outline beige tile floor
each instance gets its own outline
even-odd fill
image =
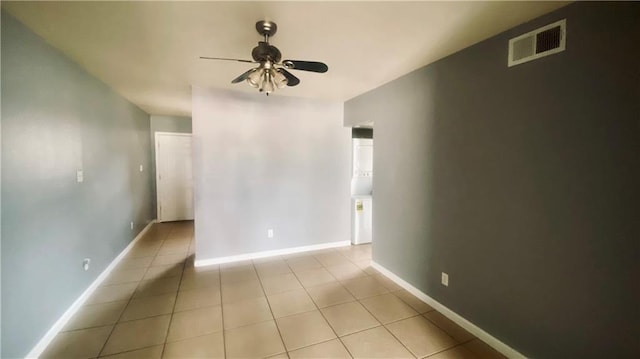
[[[157,224],[140,240],[43,353],[43,358],[287,358],[478,358],[482,359],[503,358],[499,353],[370,267],[371,245],[353,246],[209,267],[194,268],[193,222],[176,222]]]

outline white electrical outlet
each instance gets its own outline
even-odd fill
[[[143,167],[142,163],[139,167],[139,171],[142,172],[143,172]]]
[[[132,231],[134,228],[134,222],[132,222],[134,221],[130,222],[130,227]]]
[[[83,269],[86,271],[88,271],[91,259],[89,258],[85,258],[83,261]]]
[[[441,281],[442,285],[447,286],[448,286],[449,282],[449,278],[447,273],[443,272],[442,271],[441,277]]]
[[[272,229],[268,229],[267,233],[268,237],[269,238],[273,238],[274,236],[274,230]]]
[[[77,183],[82,183],[83,181],[83,170],[77,170],[76,177]]]

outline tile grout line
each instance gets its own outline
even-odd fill
[[[170,317],[165,336],[164,342],[162,345],[162,349],[160,357],[161,358],[163,357],[165,352],[168,338],[168,334],[170,333],[171,326],[177,303],[179,292],[180,294],[180,288],[184,274],[187,259],[189,255],[189,249],[187,249],[187,256],[183,259],[182,264],[182,270],[178,284],[177,290],[176,292],[172,310],[170,314]],[[167,237],[175,230],[175,226],[173,226]],[[156,259],[157,257],[159,255],[156,255]],[[163,243],[164,245],[164,240]]]
[[[412,355],[414,355],[412,351],[386,327],[389,325],[401,321],[421,316],[440,329],[447,335],[451,337],[449,333],[425,316],[425,314],[433,311],[433,309],[423,313],[415,309],[406,301],[402,298],[396,295],[395,293],[402,290],[402,288],[394,290],[389,288],[376,278],[374,274],[369,273],[364,269],[354,262],[355,261],[334,249],[330,251],[324,251],[321,253],[315,255],[311,254],[307,256],[313,258],[321,264],[321,268],[327,270],[332,277],[336,279],[336,283],[344,287],[342,281],[327,269],[332,266],[326,264],[317,258],[318,255],[332,253],[336,253],[347,260],[351,264],[355,265],[358,269],[364,273],[366,277],[371,277],[377,281],[381,285],[389,291],[386,293],[379,293],[374,295],[361,298],[354,298],[354,301],[362,305],[365,309],[379,324],[378,326],[371,328],[364,329],[344,335],[344,337],[382,326],[388,332]],[[362,304],[361,300],[382,296],[387,294],[391,294],[409,307],[416,311],[417,314],[409,317],[399,319],[386,323],[384,323],[377,319],[369,309]],[[263,282],[263,277],[259,275],[255,260],[252,260],[251,262],[253,272],[255,273],[270,310],[273,319],[276,325],[281,340],[284,345],[282,334],[278,325],[266,292]],[[221,307],[223,322],[222,327],[223,343],[225,356],[227,355],[226,348],[224,321],[224,313],[222,307],[222,270],[218,266],[218,276],[220,284],[220,295],[221,299],[220,303]],[[422,358],[430,357],[438,354],[464,345],[476,339],[475,337],[465,341],[459,342],[452,337],[452,338],[456,344],[452,346],[430,354]],[[331,341],[337,338],[350,355],[349,350],[330,324],[328,324],[336,336],[330,339],[311,344],[300,348],[296,348],[295,350],[299,350]],[[302,288],[312,301],[314,304],[315,310],[319,311],[325,321],[328,323],[328,321],[321,309],[310,295],[306,286],[302,285]],[[278,259],[283,261],[295,278],[300,282],[298,275],[291,267],[288,262],[287,259],[282,256],[278,256]],[[339,303],[322,308],[324,309],[340,305],[346,303]],[[300,289],[296,288],[277,293],[276,294],[284,293]],[[289,352],[285,345],[285,355],[289,357]],[[296,313],[281,317],[284,318],[302,313]],[[237,327],[239,328],[255,324],[257,323],[252,323]],[[167,339],[166,338],[163,347],[163,354],[167,343]],[[183,277],[186,266],[186,259],[183,266]],[[177,302],[177,299],[171,314],[173,316]],[[306,257],[305,255],[293,257],[292,258]],[[200,337],[209,334],[202,334],[194,337]],[[157,252],[154,258],[160,256]],[[360,278],[358,276],[347,280]],[[289,273],[283,273],[279,275],[285,275]],[[175,294],[179,296],[179,291]],[[358,261],[362,264],[363,260]],[[264,320],[258,323],[266,322]],[[191,338],[186,338],[183,340],[190,339]],[[342,264],[332,265],[335,266]],[[150,265],[147,270],[152,266]],[[326,283],[321,283],[321,285]]]
[[[417,310],[413,307],[406,301],[402,298],[393,293],[404,290],[402,288],[397,290],[386,293],[379,294],[374,296],[362,298],[363,299],[372,298],[378,296],[389,294],[393,294],[393,295],[419,314],[413,316],[396,320],[386,323],[381,323],[384,328],[413,355],[418,358],[408,347],[387,328],[387,324],[388,325],[401,321],[417,317],[422,317],[442,331],[446,335],[452,338],[456,344],[450,347],[445,348],[441,350],[419,358],[426,358],[463,345],[477,338],[475,337],[464,342],[460,342],[456,339],[444,329],[439,326],[434,322],[425,316],[425,314],[430,312],[437,311],[433,308],[425,312],[421,312]],[[373,315],[364,304],[363,307]],[[359,301],[361,299],[356,299]]]
[[[328,268],[338,266],[343,264],[338,264],[328,265],[333,263],[331,259],[319,261],[318,256],[326,254],[335,254],[345,259],[344,266],[348,263],[355,265],[358,269],[364,273],[364,277],[373,277],[374,281],[377,278],[358,265],[356,261],[346,256],[340,251],[336,249],[323,250],[319,253],[293,257],[291,258],[304,257],[312,258],[322,266],[318,267],[325,269],[336,281],[335,283],[346,289],[350,293],[341,280],[335,275],[328,270]],[[126,283],[136,283],[136,287],[126,301],[127,302],[117,320],[112,326],[111,330],[103,345],[98,355],[102,355],[109,341],[115,330],[115,327],[122,323],[138,320],[168,315],[162,314],[141,318],[133,319],[126,321],[121,321],[127,308],[133,300],[138,299],[166,295],[162,294],[151,295],[135,298],[135,294],[145,280],[140,278],[140,280]],[[171,253],[161,253],[162,247],[169,239],[174,232],[178,231],[177,227],[173,226],[169,228],[170,229],[157,237],[164,238],[157,241],[160,243],[155,251],[153,256],[145,256],[152,257],[150,264],[144,267],[144,273],[142,278],[149,273],[152,268],[154,268],[153,264],[160,256],[175,255]],[[338,339],[350,356],[351,354],[349,350],[333,328],[319,306],[309,294],[309,289],[319,285],[329,283],[322,283],[309,287],[302,285],[301,287],[312,301],[314,305],[314,310],[318,310],[325,321],[333,331],[335,338],[317,342],[294,350],[298,350],[330,341]],[[178,284],[178,289],[175,294],[175,299],[170,316],[169,321],[163,344],[161,355],[165,354],[166,347],[168,343],[168,334],[170,330],[174,314],[176,313],[177,301],[177,297],[181,294],[179,289],[184,279],[185,272],[187,267],[187,258],[184,258],[182,262],[182,270]],[[267,301],[273,319],[275,323],[282,343],[284,344],[282,333],[277,323],[263,283],[263,277],[259,275],[255,261],[251,261],[251,268],[253,272],[258,278],[262,293]],[[222,297],[222,271],[218,265],[218,274],[220,289],[220,303],[222,315],[222,326],[223,344],[225,356],[227,355],[226,340],[224,324],[224,313],[222,308],[223,304]],[[279,256],[278,258],[283,261],[290,272],[300,283],[300,279],[297,272],[293,270],[286,258]],[[365,299],[394,293],[394,291],[390,291],[386,293],[379,293],[372,296],[361,298],[354,298],[354,302],[356,302],[363,306],[361,299]],[[423,313],[419,313],[415,316],[401,319],[385,324],[381,322],[374,316],[373,316],[379,324],[378,326],[383,326],[388,331],[387,325],[402,320],[412,318],[416,316],[424,316]],[[154,344],[154,345],[120,351],[115,354],[131,352],[156,346],[160,344]],[[465,344],[475,339],[475,337],[467,341],[458,343],[451,347],[441,350],[445,351]],[[344,335],[345,336],[352,335],[372,328],[365,329]],[[324,309],[342,304],[345,303],[338,303],[333,305],[325,307]],[[284,346],[286,356],[289,356],[289,350]],[[364,265],[364,261],[371,261],[361,259],[357,262]],[[411,305],[398,297],[403,302],[411,307]],[[280,293],[284,293],[295,290],[291,289]],[[89,329],[94,327],[82,328],[77,330]],[[194,241],[193,236],[191,236],[190,243]],[[189,250],[187,250],[186,257],[189,257]],[[388,290],[390,289],[381,283],[380,284]],[[365,310],[371,314],[371,313],[365,306]],[[287,315],[290,316],[296,315],[301,313]],[[440,352],[436,352],[429,355],[434,355]],[[208,334],[194,336],[200,337]],[[396,338],[400,343],[404,345],[400,340]],[[192,339],[190,338],[185,338],[181,340]],[[161,276],[155,279],[163,278]],[[112,284],[118,285],[123,283]],[[102,303],[94,303],[97,304],[104,304]],[[358,279],[356,278],[349,279]]]
[[[271,304],[268,299],[268,297],[263,285],[262,280],[262,279],[258,273],[257,269],[255,268],[255,264],[253,260],[251,261],[252,267],[258,278],[258,282],[259,282],[266,301],[269,307],[270,312],[282,343],[284,350],[285,355],[289,358],[288,350],[285,343],[281,332],[272,309]],[[277,355],[279,354],[274,354]]]
[[[434,309],[423,313],[421,313],[413,308],[406,302],[404,303],[415,311],[418,314],[405,318],[398,319],[387,323],[380,322],[383,327],[401,344],[413,355],[417,358],[425,358],[454,348],[465,344],[469,342],[475,338],[462,342],[457,341],[453,336],[446,331],[428,318],[423,315],[425,314],[434,311]],[[426,356],[419,357],[410,350],[387,326],[388,325],[409,319],[415,318],[418,317],[422,317],[442,331],[446,335],[452,338],[456,344],[450,347],[447,347],[439,351],[433,353]],[[372,298],[378,296],[389,294],[393,294],[393,292],[388,292],[390,293],[385,293],[374,296],[362,298],[365,299]],[[361,303],[364,308],[373,316],[375,316],[366,306]],[[397,298],[404,302],[402,299],[394,295]],[[360,298],[356,300],[360,303]]]
[[[384,294],[393,293],[390,291],[386,293],[381,293],[376,295],[362,298],[356,298],[356,301],[373,317],[381,324],[381,327],[385,329],[388,333],[392,335],[392,337],[398,341],[405,349],[409,353],[416,358],[419,357],[413,353],[407,346],[388,329],[385,324],[378,320],[372,312],[364,305],[359,301],[362,299],[371,298],[377,296],[386,295]],[[419,313],[415,316],[422,316],[418,311],[415,312]],[[389,290],[384,285],[380,284],[386,289]],[[369,262],[373,259],[372,258],[368,258]],[[401,298],[397,298],[401,300]],[[408,318],[403,318],[406,319]],[[391,323],[386,323],[389,324]]]
[[[143,347],[132,349],[128,349],[124,351],[116,353],[110,354],[109,355],[95,358],[96,357],[90,357],[93,359],[101,359],[110,357],[116,355],[120,355],[133,352],[138,350],[142,350],[152,348],[158,346],[158,344],[153,344],[155,345],[151,345]]]
[[[262,282],[263,280],[262,276],[259,275],[256,267],[255,262],[252,261],[252,270],[256,273],[260,283],[262,291],[266,298],[274,321],[276,320],[272,310],[270,302],[268,301],[268,297]],[[332,330],[336,336],[336,338],[329,339],[324,341],[321,341],[317,343],[310,344],[310,345],[295,349],[297,350],[320,344],[336,339],[340,340],[348,353],[349,351],[344,344],[333,328],[329,325]],[[326,318],[317,304],[310,296],[308,291],[305,286],[301,286],[309,296],[314,304],[315,309],[319,311],[325,320],[326,322]],[[293,271],[284,258],[280,257],[280,259],[284,261],[287,266],[292,274],[298,279],[295,271]],[[383,293],[377,294],[373,296],[367,297],[365,298],[370,298],[384,295],[388,294],[392,294],[394,292],[389,292],[387,293]],[[347,334],[350,335],[365,331],[373,328],[369,328]],[[284,345],[284,341],[282,336],[276,321],[276,326],[278,330],[281,339]],[[223,281],[221,279],[222,275],[221,276],[222,271],[218,268],[219,273],[220,283]],[[275,294],[285,293],[290,291],[299,290],[299,288],[289,290]],[[384,324],[378,320],[373,316],[379,323],[377,327],[384,326]],[[252,323],[237,327],[239,328],[255,324],[256,323]],[[354,298],[354,302],[360,303],[360,299]],[[410,318],[423,315],[418,313]],[[345,303],[339,303],[331,306],[327,306],[327,308],[330,307]],[[320,262],[325,270],[327,267],[321,262]],[[297,314],[292,314],[284,317],[296,315],[302,313],[295,313]],[[288,357],[288,351],[286,351],[286,345],[285,347],[285,353]],[[335,283],[341,285],[341,282],[339,280]],[[371,276],[367,272],[365,276]],[[223,337],[225,330],[223,325]],[[285,275],[289,273],[283,273],[280,275]],[[398,320],[409,319],[407,318],[403,318]],[[266,322],[267,321],[262,321],[259,323]],[[204,336],[202,335],[196,336],[197,337]],[[225,355],[226,353],[226,347],[225,349]],[[390,322],[389,324],[394,322]],[[335,277],[334,275],[331,276]],[[222,307],[222,300],[221,305]],[[222,292],[222,287],[221,290]],[[224,318],[224,313],[223,316]],[[235,329],[237,328],[232,328]],[[452,348],[447,348],[450,349]]]
[[[266,299],[267,295],[262,282],[263,278],[260,275],[257,275],[262,291]],[[294,276],[299,281],[295,271],[294,272],[283,257],[280,257],[281,260],[283,260],[291,272]],[[219,276],[221,294],[222,296],[222,287],[221,282],[223,281],[221,280],[222,274],[221,276],[222,271],[218,267],[218,278]],[[179,284],[180,285],[184,276],[184,272],[186,267],[186,258],[183,264],[183,269],[181,277],[181,280]],[[223,345],[225,345],[225,355],[226,353],[226,343],[224,340],[225,339],[224,334],[225,329],[224,328],[224,323],[223,325],[222,332],[223,336]],[[350,259],[338,252],[334,250],[329,253],[337,253],[348,260],[350,262],[354,264]],[[256,267],[255,262],[252,261],[252,269],[254,273],[258,274],[257,271]],[[273,318],[275,322],[275,318],[273,314],[273,311],[270,304],[267,298],[267,302],[270,308],[271,313]],[[154,256],[154,259],[160,256],[160,248],[159,248]],[[328,267],[323,262],[318,260],[318,262],[322,265],[320,266],[325,269]],[[279,327],[276,325],[277,328],[281,339],[284,345],[284,342]],[[172,313],[171,312],[172,318],[175,313],[175,308],[177,304],[177,300],[174,304],[173,312]],[[335,278],[336,279],[336,283],[341,285],[341,283],[334,275],[329,272],[331,276]],[[320,309],[316,303],[312,300],[313,304],[314,302],[314,307],[322,313]],[[165,341],[163,344],[163,355],[164,353],[164,349],[166,348],[167,340],[165,337]],[[152,266],[151,264],[150,265],[146,267],[146,271],[144,272],[148,272]],[[309,291],[308,293],[306,286],[302,286],[302,290],[303,288],[307,294],[308,295],[309,295]],[[129,350],[122,352],[127,352],[141,349],[143,348],[139,348],[135,349]],[[165,238],[169,237],[172,232],[171,230],[165,237]],[[134,293],[135,295],[135,290],[134,292],[130,298],[129,300],[130,302],[133,298]],[[310,345],[314,345],[319,344],[324,342],[326,341],[324,341]],[[163,243],[168,239],[165,239],[160,242]],[[223,304],[221,299],[221,301],[221,309],[222,311],[222,306]],[[368,275],[370,274],[365,272],[366,276],[370,276]],[[142,281],[138,281],[138,285],[143,281],[141,280]],[[176,296],[179,295],[179,289],[176,295]],[[336,334],[336,338],[340,339],[338,338],[337,333],[333,332]],[[116,324],[116,325],[121,322],[119,320]],[[299,348],[297,349],[301,349],[309,346],[304,346],[306,347]],[[326,322],[326,319],[323,314],[323,317]],[[315,256],[311,255],[316,260]],[[286,346],[285,348],[285,354],[286,352]],[[356,297],[354,299],[357,301]],[[332,340],[334,339],[328,339],[330,340],[328,341]],[[150,316],[153,317],[157,317],[155,316]],[[350,334],[354,334],[355,332],[354,333],[350,333]],[[151,263],[153,263],[153,259],[152,261]],[[224,315],[223,313],[223,317],[224,319]],[[158,315],[156,316],[160,316],[162,315]],[[170,329],[170,325],[169,323],[169,327]],[[162,245],[159,246],[162,247]],[[152,296],[147,296],[150,297]],[[165,315],[167,314],[162,314]],[[296,314],[291,314],[294,315]],[[109,337],[107,340],[108,341]]]
[[[229,328],[229,330],[233,330],[237,329],[242,328],[256,324],[267,322],[275,319],[269,319],[263,320],[253,323],[244,324],[233,328]],[[316,310],[317,309],[313,309],[302,312],[287,315],[277,318],[278,319],[286,318],[300,314],[308,313]],[[325,309],[344,304],[352,303],[358,301],[354,299],[354,301],[336,304],[322,308]],[[303,288],[298,288],[296,289],[287,291],[274,294],[274,295],[281,294],[297,290],[305,289]],[[408,319],[419,316],[421,316],[418,314],[411,317],[400,319],[393,322],[394,323],[401,320]],[[346,334],[349,335],[354,334],[363,331],[368,330],[363,328],[363,330],[359,330],[352,333]],[[191,310],[180,311],[183,312],[191,311],[196,309],[189,309]],[[211,333],[206,334],[194,336],[195,337],[211,334]],[[246,301],[260,298],[254,298],[252,299],[246,299]],[[162,316],[163,315],[157,315],[153,317]],[[238,301],[244,301],[243,299]],[[378,325],[382,327],[382,324]],[[371,327],[367,329],[372,329]]]
[[[140,284],[141,280],[137,282],[139,283],[129,297],[128,301],[123,310],[116,321],[113,325],[110,332],[98,353],[97,357],[100,357],[111,337],[116,328],[125,312],[127,308],[130,304],[133,299],[135,292]],[[151,263],[146,269],[145,271],[145,275],[150,267],[151,267]],[[159,251],[159,247],[153,257],[157,257],[157,251]],[[163,243],[165,239],[163,239],[159,242]],[[154,226],[156,225],[155,223]]]
[[[457,343],[457,344],[450,347],[448,347],[425,356],[420,357],[420,359],[423,359],[428,358],[433,356],[456,348],[461,347],[468,343],[470,340],[462,343]],[[475,357],[475,353],[472,353],[474,356]]]
[[[343,286],[354,298],[356,302],[362,306],[365,310],[367,310],[374,319],[381,325],[378,325],[384,327],[384,324],[379,320],[371,313],[369,311],[360,301],[360,299],[355,296],[348,288]],[[342,339],[342,338],[338,336],[338,338],[345,348],[349,353],[352,357],[356,357],[351,352]],[[348,261],[357,267],[364,273],[368,276],[371,276],[363,270],[349,258],[343,255],[343,257],[347,258]],[[367,328],[362,330],[344,335],[343,337],[366,331],[372,329],[374,328]],[[342,286],[342,283],[339,279],[338,281]],[[377,327],[373,327],[376,328],[379,326],[375,326]],[[383,294],[378,294],[381,295]],[[339,305],[341,304],[336,304]]]
[[[227,357],[226,338],[224,319],[225,315],[224,315],[223,292],[221,269],[219,265],[217,265],[218,269],[218,278],[220,290],[219,289],[220,303],[221,321],[222,329],[222,333],[223,339],[222,337],[223,345],[223,354],[225,359]]]
[[[354,297],[356,302],[362,306],[379,324],[378,326],[371,328],[369,328],[358,331],[344,335],[343,337],[351,335],[375,328],[382,327],[388,332],[412,355],[417,358],[417,356],[413,354],[414,353],[408,349],[402,342],[391,333],[389,329],[379,320],[367,309],[360,301],[362,299],[370,298],[390,293],[392,292],[377,294],[373,296],[370,296],[362,298],[357,298],[349,289],[345,287]],[[342,337],[338,336],[333,327],[332,328],[330,324],[329,325],[336,335],[337,339],[342,343],[345,348],[349,353],[353,358],[355,356],[350,352],[348,348],[344,343],[342,339]],[[353,264],[361,270],[366,274],[371,277],[372,276],[365,272],[355,263],[349,258],[343,255],[346,258]],[[327,323],[329,323],[324,314],[320,309],[318,306],[318,310],[321,314]],[[342,285],[342,281],[341,281],[336,278],[338,282]],[[324,263],[320,262],[324,267],[326,270],[326,266],[324,266]],[[419,314],[415,316],[419,316],[422,314],[418,313]],[[317,305],[314,300],[314,303],[317,307]],[[370,257],[368,260],[371,261]],[[388,290],[389,289],[385,287],[385,289],[387,289]],[[341,304],[337,304],[335,305],[339,305]],[[305,290],[306,292],[306,287]],[[344,304],[346,303],[341,303]]]
[[[419,357],[412,352],[398,337],[387,328],[385,324],[379,321],[382,327],[398,341],[410,354],[416,358],[418,358]],[[366,306],[361,303],[360,302],[358,298],[358,303],[360,303],[364,309],[368,312],[375,318],[375,316]],[[417,317],[422,315],[419,313],[415,316],[409,318],[412,318]],[[397,322],[406,319],[410,319],[408,318],[404,318],[394,322]],[[372,297],[366,297],[362,299],[370,298]],[[390,324],[392,323],[388,323],[386,324]],[[386,294],[388,293],[383,293]]]
[[[134,298],[135,293],[140,285],[144,280],[138,281],[138,285],[132,294],[128,302],[120,316],[115,324],[113,329],[102,348],[100,354],[102,353],[115,328],[119,323],[123,323],[132,322],[132,321],[158,317],[168,315],[164,314],[152,315],[147,317],[128,320],[121,321],[122,316],[126,310],[131,301],[135,299],[148,298],[159,296],[169,295],[167,294],[161,294],[153,295],[142,297]],[[153,257],[153,259],[149,265],[146,269],[145,276],[151,268],[154,267],[152,264],[157,257],[162,256],[159,252],[160,252],[162,246],[173,231],[175,226],[172,226],[166,233],[163,239],[159,241],[160,244],[158,249]],[[124,352],[128,352],[150,347],[159,345],[161,344],[154,344],[154,345],[146,347],[123,351]],[[163,344],[163,352],[164,350],[164,343],[166,343],[166,335],[168,335],[169,326],[165,335],[165,340]],[[113,354],[123,353],[122,352],[118,352]],[[184,261],[183,263],[183,272],[184,270]],[[163,279],[161,277],[155,279]],[[174,309],[175,307],[175,301],[174,303]],[[180,280],[178,285],[179,287]]]
[[[349,350],[335,330],[331,325],[327,319],[324,314],[320,309],[317,303],[313,299],[313,298],[309,293],[306,287],[302,283],[293,269],[289,265],[285,259],[285,262],[290,269],[294,275],[299,281],[308,297],[309,297],[316,308],[336,337],[340,342],[350,356],[354,359],[354,356]],[[301,348],[295,349],[297,350],[305,348],[314,345],[320,344],[334,339],[333,338],[328,340],[317,343]],[[323,267],[326,270],[322,262],[320,262]],[[330,272],[329,272],[331,276],[335,278]]]
[[[454,339],[457,343],[459,341],[455,339],[452,334],[451,334],[446,330],[435,322],[429,318],[424,315],[435,311],[436,312],[442,315],[442,314],[438,312],[434,309],[431,310],[424,313],[420,313],[420,315],[424,317],[426,319],[432,324],[445,333]],[[474,334],[469,333],[473,336],[473,338],[463,342],[459,342],[462,344],[466,343],[472,340],[478,338],[472,335]],[[464,328],[460,328],[463,330],[468,333],[468,331],[464,330]],[[458,324],[452,323],[456,326]]]

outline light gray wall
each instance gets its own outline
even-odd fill
[[[64,312],[152,218],[151,195],[151,177],[149,171],[139,172],[138,165],[151,166],[149,118],[147,114],[122,98],[2,11],[2,95],[2,245],[2,358],[24,357]],[[90,271],[82,270],[82,261],[86,256],[92,259]],[[81,167],[84,171],[84,183],[76,183],[76,171]],[[134,220],[134,231],[128,226]]]
[[[191,117],[168,116],[154,115],[150,115],[150,136],[152,165],[150,169],[152,180],[152,191],[153,195],[152,198],[153,214],[154,218],[157,218],[157,201],[156,188],[155,155],[155,132],[191,133],[192,131]]]
[[[191,117],[170,116],[152,115],[150,117],[150,127],[152,136],[157,132],[168,132],[187,133],[191,133],[192,131]],[[154,141],[153,136],[150,140]]]
[[[194,88],[192,105],[194,162],[196,260],[205,259],[346,240],[350,240],[350,156],[351,130],[342,126],[343,103],[287,97],[237,93]],[[266,237],[268,228],[274,229],[275,237],[271,239]]]
[[[640,358],[638,311],[639,295],[640,173],[640,3],[576,3],[461,51],[345,103],[345,123],[375,121],[373,260],[530,358]],[[563,18],[567,19],[567,51],[508,69],[507,64],[508,39]],[[440,285],[440,273],[449,273],[449,288]]]

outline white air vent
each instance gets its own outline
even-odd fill
[[[533,60],[549,55],[557,53],[565,50],[566,34],[566,19],[564,19],[548,25],[509,40],[509,44],[508,65],[509,67]]]

